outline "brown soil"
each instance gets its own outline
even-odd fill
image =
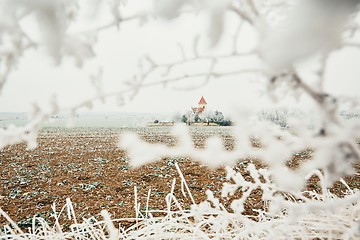
[[[165,198],[170,191],[173,179],[176,179],[175,195],[185,209],[191,206],[191,201],[188,196],[184,197],[181,192],[180,179],[173,163],[178,163],[196,202],[202,201],[206,198],[205,189],[213,190],[215,196],[220,197],[220,191],[226,175],[223,167],[213,171],[185,158],[170,158],[136,169],[130,169],[125,151],[117,148],[118,134],[123,130],[102,128],[94,129],[84,128],[68,129],[48,128],[41,131],[38,138],[38,147],[33,150],[27,150],[25,144],[19,144],[7,147],[0,151],[0,206],[16,222],[23,228],[27,228],[34,214],[53,222],[51,205],[55,202],[58,212],[65,203],[65,198],[70,198],[74,206],[78,221],[93,216],[101,220],[99,214],[102,209],[108,210],[114,218],[124,218],[135,217],[134,200],[134,187],[137,187],[138,201],[141,205],[140,210],[144,210],[149,189],[151,189],[149,205],[150,209],[164,209],[166,205]],[[232,149],[233,141],[227,128],[218,127],[192,131],[195,146],[203,147],[204,141],[207,137],[215,134],[223,136],[226,149]],[[160,142],[170,145],[175,145],[176,141],[165,128],[140,128],[134,130],[149,142]],[[253,191],[245,208],[245,214],[255,214],[254,209],[259,209],[263,207],[260,191]],[[351,188],[360,188],[360,176],[356,175],[346,179]],[[299,161],[310,158],[309,153],[294,155],[293,164],[298,164]],[[346,190],[343,185],[338,184],[331,190],[340,196]],[[316,179],[310,179],[308,187],[313,190],[317,189]],[[248,174],[244,168],[238,167],[246,179]],[[223,204],[228,207],[231,199],[223,199]],[[0,226],[5,224],[7,220],[0,216]],[[65,216],[62,221],[66,223]]]

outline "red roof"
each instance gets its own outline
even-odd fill
[[[198,104],[207,104],[207,103],[204,98],[203,96],[202,96]]]
[[[194,114],[197,113],[202,113],[205,109],[206,108],[198,107],[200,108],[195,107],[191,107],[192,110]]]

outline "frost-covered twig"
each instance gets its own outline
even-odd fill
[[[206,15],[210,26],[207,32],[212,46],[216,46],[224,34],[227,13],[234,13],[242,24],[235,32],[231,53],[208,55],[199,52],[199,38],[194,40],[192,57],[187,56],[184,47],[180,43],[182,59],[159,64],[155,56],[145,56],[135,77],[129,80],[125,88],[105,93],[100,82],[101,72],[92,78],[97,91],[96,95],[67,109],[73,116],[80,107],[91,107],[95,101],[117,96],[121,100],[135,97],[141,89],[152,86],[165,85],[191,78],[207,83],[210,79],[252,73],[268,79],[268,94],[280,98],[284,97],[277,92],[277,87],[285,85],[288,92],[296,95],[300,92],[310,97],[319,113],[319,126],[313,129],[296,120],[289,123],[290,131],[261,123],[254,125],[241,122],[234,129],[235,148],[229,151],[224,148],[222,139],[215,137],[207,139],[205,149],[194,148],[190,135],[185,128],[173,130],[179,141],[175,147],[147,143],[134,134],[129,133],[120,135],[119,147],[128,151],[133,166],[140,166],[167,156],[186,156],[203,164],[215,168],[219,166],[235,166],[241,159],[248,158],[256,159],[266,165],[268,169],[257,169],[251,164],[245,169],[252,180],[247,180],[241,173],[228,169],[228,181],[222,189],[222,197],[242,195],[232,201],[230,207],[222,205],[221,200],[207,190],[208,201],[193,205],[190,210],[184,210],[177,200],[174,191],[176,181],[173,182],[171,191],[167,198],[167,208],[158,212],[166,213],[165,217],[154,218],[148,209],[148,196],[145,216],[141,212],[135,187],[135,224],[127,230],[115,227],[107,212],[102,213],[104,220],[91,223],[89,219],[79,224],[69,199],[66,207],[70,219],[74,221],[70,231],[65,233],[57,223],[53,229],[42,219],[34,217],[32,233],[23,233],[4,212],[0,212],[10,223],[1,233],[4,238],[28,238],[41,236],[47,238],[122,238],[126,239],[143,238],[236,238],[240,239],[299,238],[305,239],[318,238],[359,238],[359,193],[354,188],[342,199],[329,193],[328,189],[334,182],[354,173],[353,164],[359,162],[359,151],[354,139],[359,138],[356,128],[343,124],[338,117],[340,98],[323,90],[326,80],[327,62],[332,53],[346,46],[359,47],[355,33],[359,28],[354,15],[358,14],[358,1],[295,0],[265,1],[258,0],[234,1],[173,1],[155,0],[153,12],[142,15],[123,16],[120,10],[121,0],[110,0],[111,21],[85,32],[69,33],[68,29],[74,21],[78,8],[76,1],[19,1],[21,8],[17,8],[11,0],[1,2],[0,43],[0,90],[27,50],[35,47],[44,48],[58,65],[64,56],[74,57],[77,66],[81,67],[88,58],[95,57],[94,40],[99,33],[128,21],[149,19],[154,16],[167,20],[175,18],[184,13],[195,13],[200,11]],[[46,112],[36,107],[30,123],[23,127],[10,127],[0,130],[0,148],[26,140],[29,148],[36,146],[36,133],[51,115],[62,110],[54,100],[51,111]],[[257,48],[239,54],[237,43],[243,30],[242,25],[247,26],[256,32],[259,38]],[[319,82],[315,88],[300,73],[299,64],[320,55],[317,75]],[[252,55],[257,57],[258,67],[244,68],[240,65],[233,71],[222,71],[217,68],[221,61],[232,58],[238,60]],[[244,214],[245,205],[252,193],[261,189],[265,208],[258,211],[257,222]],[[34,41],[21,23],[35,16],[44,36],[40,42]],[[300,163],[296,169],[286,166],[295,153],[310,148],[313,152],[312,159]],[[205,60],[208,64],[204,71],[175,73],[174,69]],[[304,192],[306,181],[314,175],[320,179],[321,193]],[[255,137],[261,142],[260,147],[253,147],[249,140]],[[185,181],[179,170],[183,189]],[[177,211],[172,211],[172,204],[177,205]],[[35,222],[39,222],[40,227],[36,229]]]

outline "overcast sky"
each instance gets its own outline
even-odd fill
[[[160,20],[140,27],[136,21],[123,24],[118,32],[115,28],[100,33],[95,49],[97,56],[85,64],[83,68],[75,67],[72,59],[65,58],[60,66],[55,66],[52,60],[46,55],[42,49],[28,51],[22,58],[16,71],[12,73],[0,97],[0,112],[18,112],[29,111],[31,103],[37,103],[46,108],[52,95],[56,95],[60,105],[66,108],[93,96],[95,92],[88,75],[96,73],[101,65],[104,73],[102,79],[105,92],[120,91],[126,87],[123,83],[136,73],[138,59],[145,54],[152,56],[155,60],[161,63],[179,60],[180,54],[178,43],[182,43],[185,48],[185,54],[191,57],[192,42],[197,34],[206,36],[205,30],[206,26],[204,17],[200,15],[196,17],[189,17],[166,23]],[[205,97],[209,108],[214,110],[231,111],[244,107],[272,105],[264,95],[265,85],[259,79],[259,75],[248,75],[214,79],[202,87],[202,81],[186,80],[179,83],[166,86],[159,86],[142,89],[139,93],[131,102],[127,101],[125,106],[118,107],[111,99],[104,104],[97,104],[93,110],[100,111],[141,112],[185,112],[192,106],[196,106],[201,96]],[[334,54],[329,61],[326,85],[327,91],[333,94],[360,97],[360,69],[357,65],[360,61],[360,51],[356,49],[346,49]],[[232,43],[227,40],[237,25],[236,19],[229,16],[226,23],[227,27],[225,35],[218,47],[211,52],[217,52],[226,51]],[[257,44],[257,35],[245,26],[239,41],[242,50],[250,49]],[[230,61],[224,64],[221,70],[241,69],[245,66],[252,66],[255,58],[246,58],[242,60]],[[181,74],[195,72],[205,66],[200,64],[187,66],[177,71]],[[288,105],[294,103],[286,97],[282,103]],[[106,22],[106,18],[100,18],[99,22]],[[34,24],[29,21],[29,25]]]

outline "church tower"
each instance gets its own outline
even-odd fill
[[[207,105],[207,103],[204,98],[203,96],[202,96],[198,104],[198,109],[200,110],[201,108],[201,112],[205,110]]]

